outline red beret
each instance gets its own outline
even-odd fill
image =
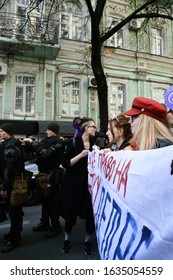
[[[131,109],[123,113],[126,115],[132,116],[137,115],[144,114],[156,119],[162,122],[165,120],[167,113],[166,109],[163,106],[163,105],[156,101],[155,100],[143,97],[138,97],[134,98]]]

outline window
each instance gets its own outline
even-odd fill
[[[161,103],[165,103],[163,94],[166,89],[160,88],[154,88],[152,92],[152,98],[157,101]]]
[[[16,75],[15,78],[15,113],[24,114],[34,114],[35,110],[35,78],[34,76],[24,75]]]
[[[111,90],[109,96],[109,112],[110,118],[112,118],[124,112],[125,108],[124,107],[124,102],[125,90],[125,86],[121,84],[118,84],[112,83],[110,87]]]
[[[110,46],[114,47],[123,48],[123,29],[120,29],[120,30],[116,32],[113,36],[110,36],[112,37],[108,39],[108,41],[107,45]],[[118,20],[112,18],[111,24],[111,28],[112,28],[118,24]]]
[[[63,3],[60,7],[60,22],[59,33],[60,38],[63,38],[77,40],[83,40],[83,29],[84,23],[83,25],[82,11],[79,6],[74,3],[67,2],[69,3],[65,4],[67,3]]]
[[[30,35],[33,39],[35,37],[37,38],[40,34],[41,30],[42,18],[41,12],[43,8],[43,6],[42,2],[34,0],[17,0],[16,8],[17,20],[16,19],[17,24],[16,25],[15,36],[19,36],[19,38],[28,39]]]
[[[62,115],[67,116],[72,116],[79,115],[79,95],[80,89],[79,91],[80,83],[78,80],[68,79],[63,79],[62,84]]]
[[[163,55],[163,33],[162,29],[160,29],[152,28],[151,31],[151,50],[152,54],[161,55]]]
[[[27,8],[30,3],[30,1],[28,0],[17,0],[17,5],[16,9],[18,20],[18,31],[24,33],[25,33],[26,29],[27,21]]]

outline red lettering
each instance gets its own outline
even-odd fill
[[[119,170],[119,165],[120,167],[121,159],[116,169],[113,181],[114,184],[117,174],[119,177],[120,175],[122,171],[121,172],[122,169]]]
[[[108,162],[106,170],[106,174],[105,175],[108,180],[109,182],[111,178],[115,169],[116,163],[116,161],[112,155],[108,160]]]
[[[101,183],[101,179],[99,175],[96,176],[95,174],[90,174],[88,175],[92,177],[92,185],[88,185],[88,188],[91,194],[93,202],[93,206],[95,203],[95,201],[97,197],[98,193]],[[94,198],[93,190],[95,186],[96,188],[95,196]]]
[[[121,185],[125,186],[124,187],[124,198],[126,194],[126,189],[128,177],[128,172],[131,164],[131,160],[126,166],[125,164],[126,162],[123,164],[120,175],[117,186],[117,190],[120,190]],[[125,166],[125,168],[123,167]],[[124,168],[124,171],[123,169]]]

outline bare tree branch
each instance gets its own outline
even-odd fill
[[[152,13],[148,13],[144,14],[140,14],[133,17],[136,18],[165,18],[173,21],[173,17],[169,15],[164,14]]]
[[[7,4],[9,0],[3,0],[5,1],[1,4],[0,9],[1,10],[5,5],[6,4]]]
[[[114,34],[124,26],[128,23],[140,12],[149,6],[157,1],[158,0],[151,0],[149,1],[148,1],[140,7],[137,9],[123,20],[114,27],[109,31],[105,34],[101,35],[100,42],[101,40],[101,44],[102,43],[112,36]]]

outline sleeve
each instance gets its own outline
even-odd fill
[[[66,148],[62,156],[62,166],[66,169],[70,168],[71,167],[70,164],[71,157],[72,159],[75,155],[75,152],[73,139],[69,139],[67,143]]]
[[[57,155],[61,156],[62,152],[63,154],[64,148],[64,147],[62,143],[60,142],[58,142],[54,144],[49,147],[47,151],[47,157],[49,158],[53,157]]]
[[[9,146],[5,151],[5,166],[3,182],[3,190],[9,190],[9,189],[11,186],[12,181],[17,172],[16,168],[19,155],[20,151],[20,150],[13,146]]]

